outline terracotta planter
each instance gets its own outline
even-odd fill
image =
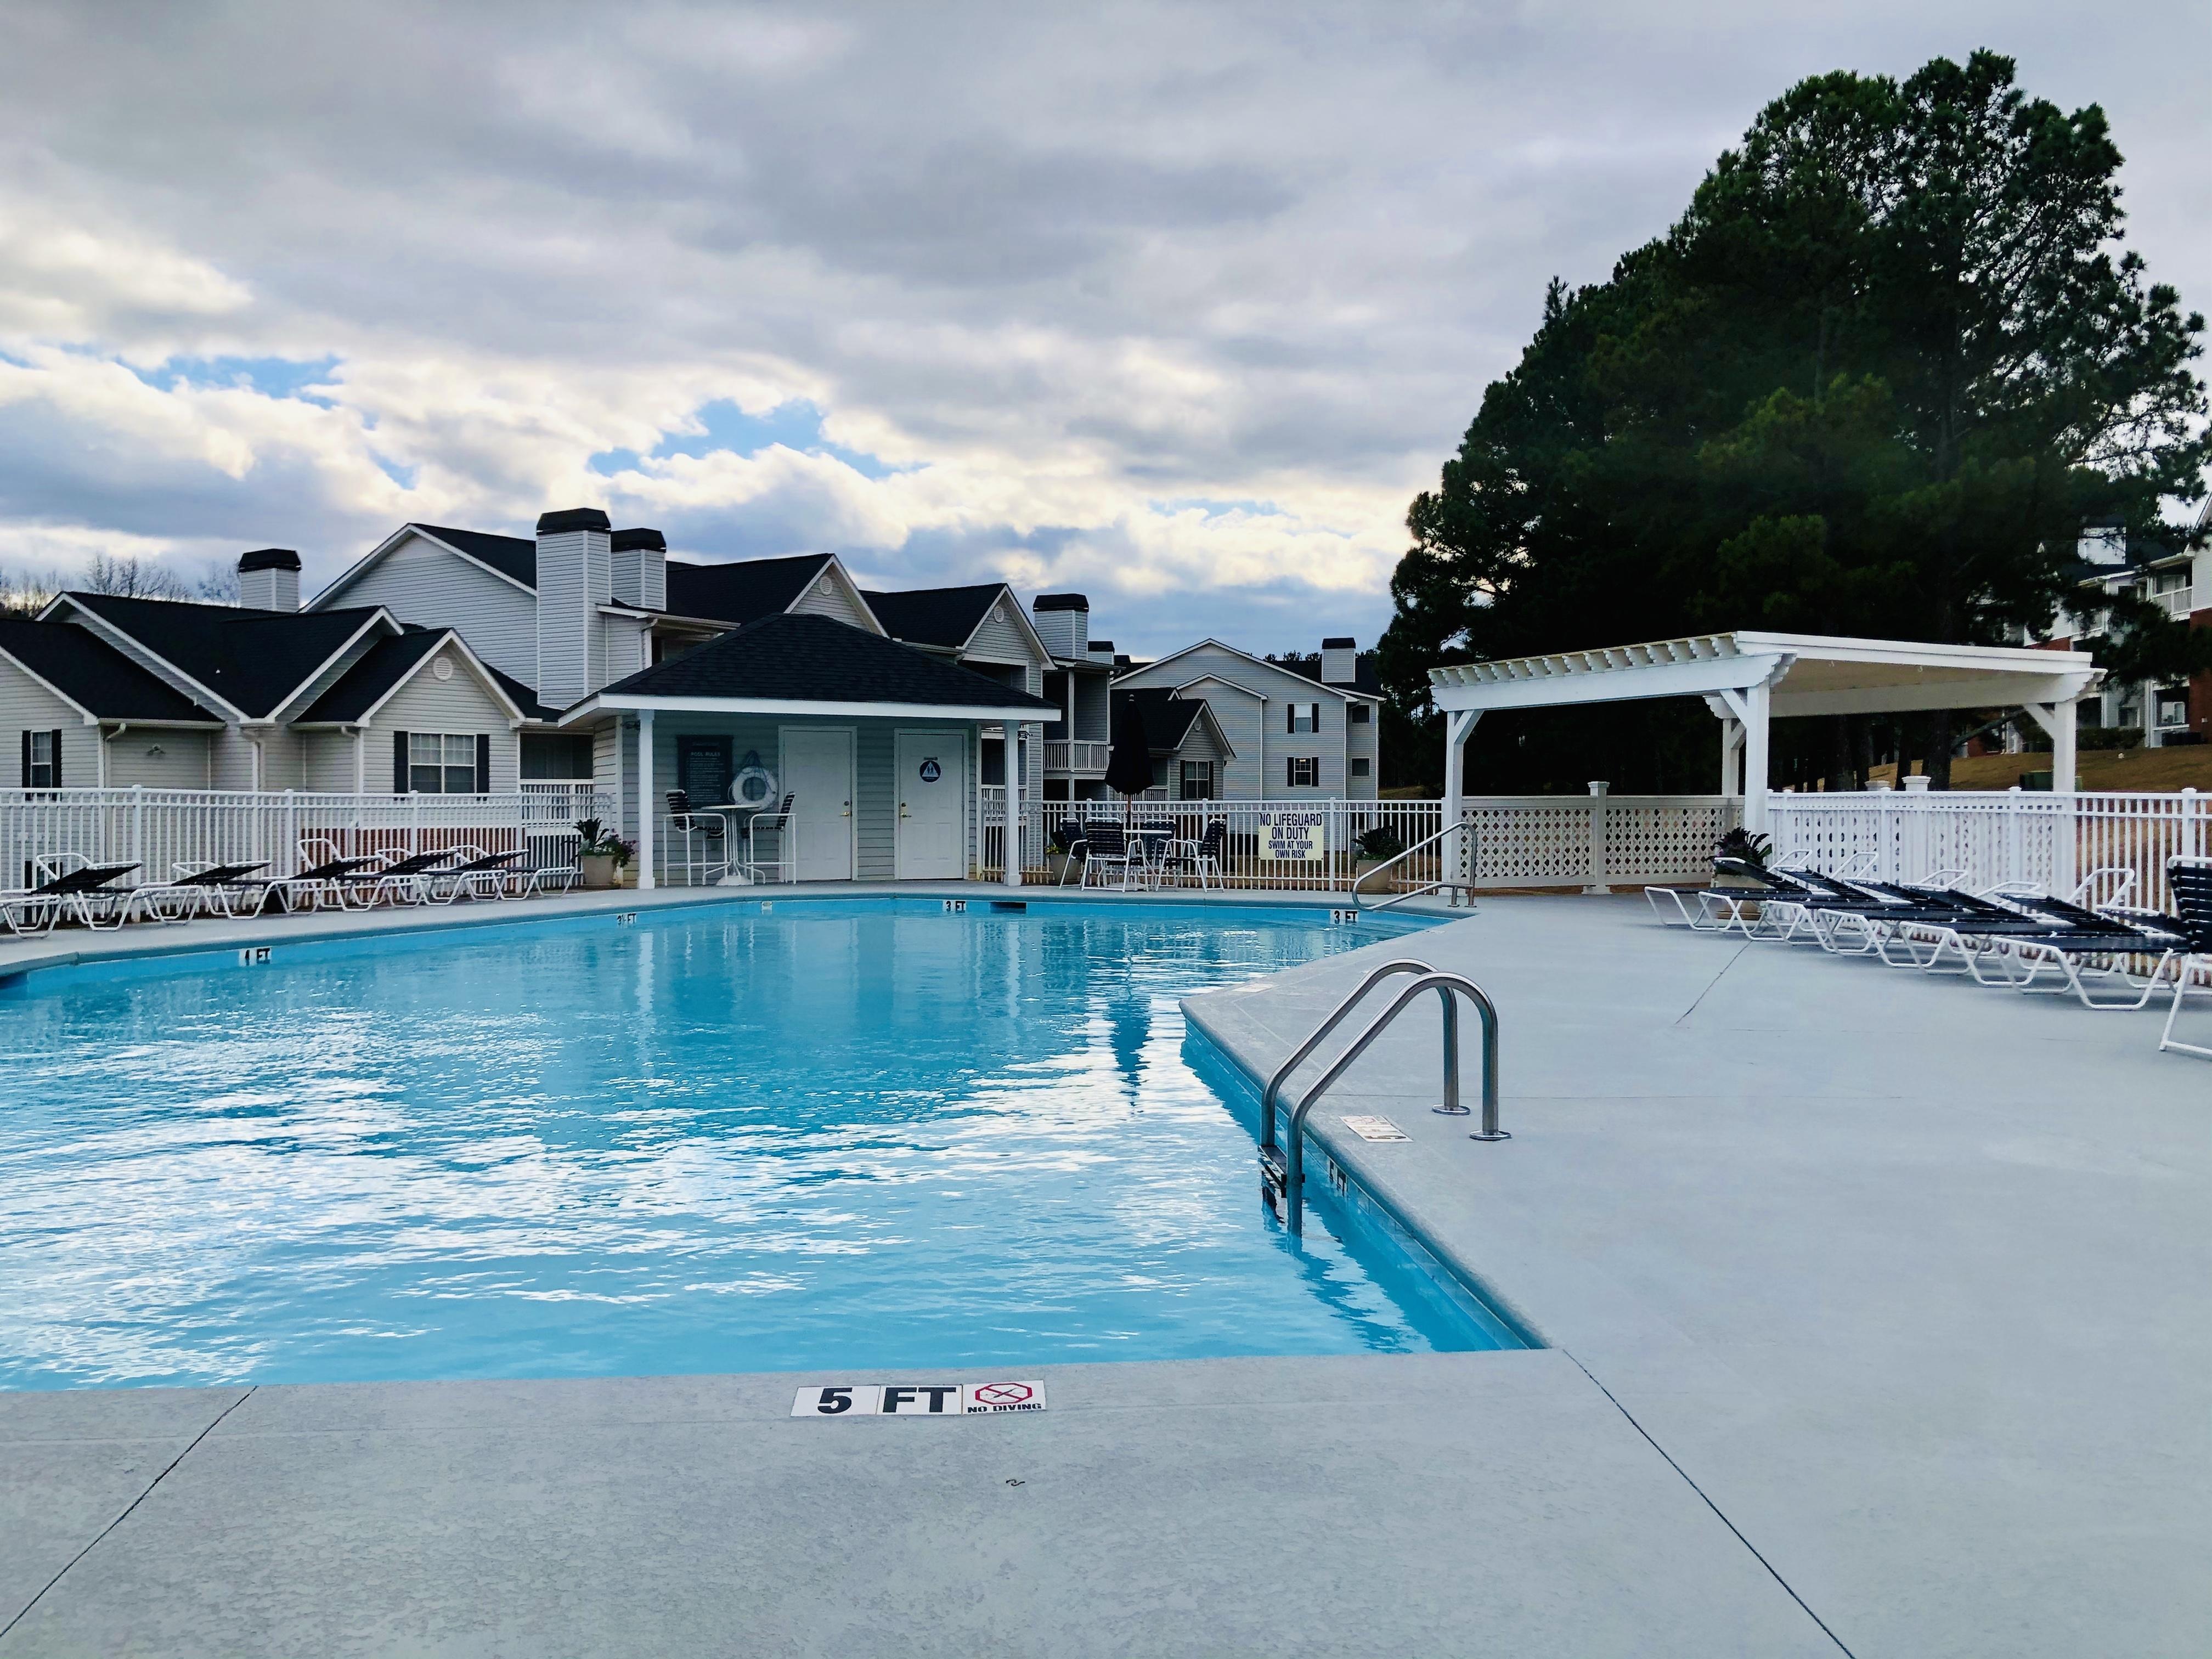
[[[585,854],[579,856],[578,864],[581,885],[588,889],[605,889],[616,885],[616,872],[614,857],[609,854]]]

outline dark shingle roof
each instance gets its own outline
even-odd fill
[[[297,718],[303,723],[344,723],[360,720],[411,670],[449,639],[461,638],[453,629],[409,626],[403,634],[381,640]],[[538,704],[532,690],[487,664],[483,668],[529,720],[550,720],[556,716]]]
[[[412,669],[447,638],[451,629],[412,629],[380,641],[298,717],[301,723],[345,722],[359,720]]]
[[[222,723],[220,718],[191,701],[84,628],[73,623],[0,618],[0,650],[99,719]]]
[[[298,613],[250,611],[231,606],[71,592],[64,597],[128,635],[157,656],[252,717],[269,715],[375,614],[374,608],[352,608]]]
[[[735,629],[671,661],[654,665],[605,688],[611,694],[801,702],[978,706],[1051,714],[1056,707],[914,647],[814,614],[777,613]]]
[[[520,710],[526,719],[535,721],[550,722],[558,719],[559,711],[539,703],[533,689],[507,675],[489,663],[484,663],[485,670]]]
[[[722,621],[737,626],[787,610],[829,562],[829,555],[816,554],[702,565],[670,562],[666,567],[668,611],[677,615]]]
[[[536,544],[533,539],[413,522],[409,527],[429,535],[534,590],[536,584]]]
[[[1204,699],[1181,699],[1167,688],[1113,691],[1115,702],[1133,712],[1140,722],[1146,748],[1154,753],[1172,752],[1181,748],[1192,726],[1207,710]]]
[[[1005,587],[1003,582],[969,586],[891,592],[864,592],[863,598],[892,637],[914,644],[957,649],[966,643]]]

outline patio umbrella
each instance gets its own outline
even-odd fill
[[[1103,783],[1123,797],[1125,826],[1129,817],[1129,800],[1153,786],[1152,763],[1142,720],[1133,696],[1126,691],[1111,693],[1110,751]]]

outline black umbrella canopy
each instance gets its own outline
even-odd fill
[[[1119,691],[1112,693],[1109,761],[1103,780],[1109,787],[1125,797],[1133,797],[1152,787],[1153,780],[1152,762],[1142,718],[1130,693]]]

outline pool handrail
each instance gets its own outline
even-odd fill
[[[1350,889],[1355,908],[1363,911],[1384,909],[1431,892],[1444,890],[1452,895],[1467,894],[1472,908],[1472,880],[1442,879],[1420,885],[1372,903],[1368,902],[1369,896],[1362,890],[1361,883],[1387,872],[1418,853],[1446,839],[1457,831],[1472,836],[1473,830],[1464,823],[1448,825],[1376,865],[1373,868],[1355,876]],[[1462,865],[1471,865],[1471,854],[1462,853]]]
[[[1383,979],[1400,974],[1431,975],[1437,971],[1431,964],[1417,959],[1395,959],[1374,969],[1349,995],[1346,997],[1278,1068],[1265,1086],[1261,1096],[1259,1148],[1263,1156],[1276,1146],[1276,1112],[1280,1091],[1291,1075]]]
[[[1484,1048],[1482,1127],[1468,1137],[1480,1141],[1501,1141],[1512,1138],[1498,1126],[1498,1036],[1496,1008],[1486,993],[1469,978],[1447,970],[1425,974],[1400,993],[1330,1065],[1294,1110],[1284,1145],[1284,1219],[1286,1231],[1294,1235],[1303,1232],[1303,1145],[1305,1118],[1320,1098],[1407,1006],[1432,988],[1445,995],[1445,1068],[1443,1077],[1444,1111],[1459,1109],[1455,997],[1465,996],[1474,1003],[1483,1024]]]

